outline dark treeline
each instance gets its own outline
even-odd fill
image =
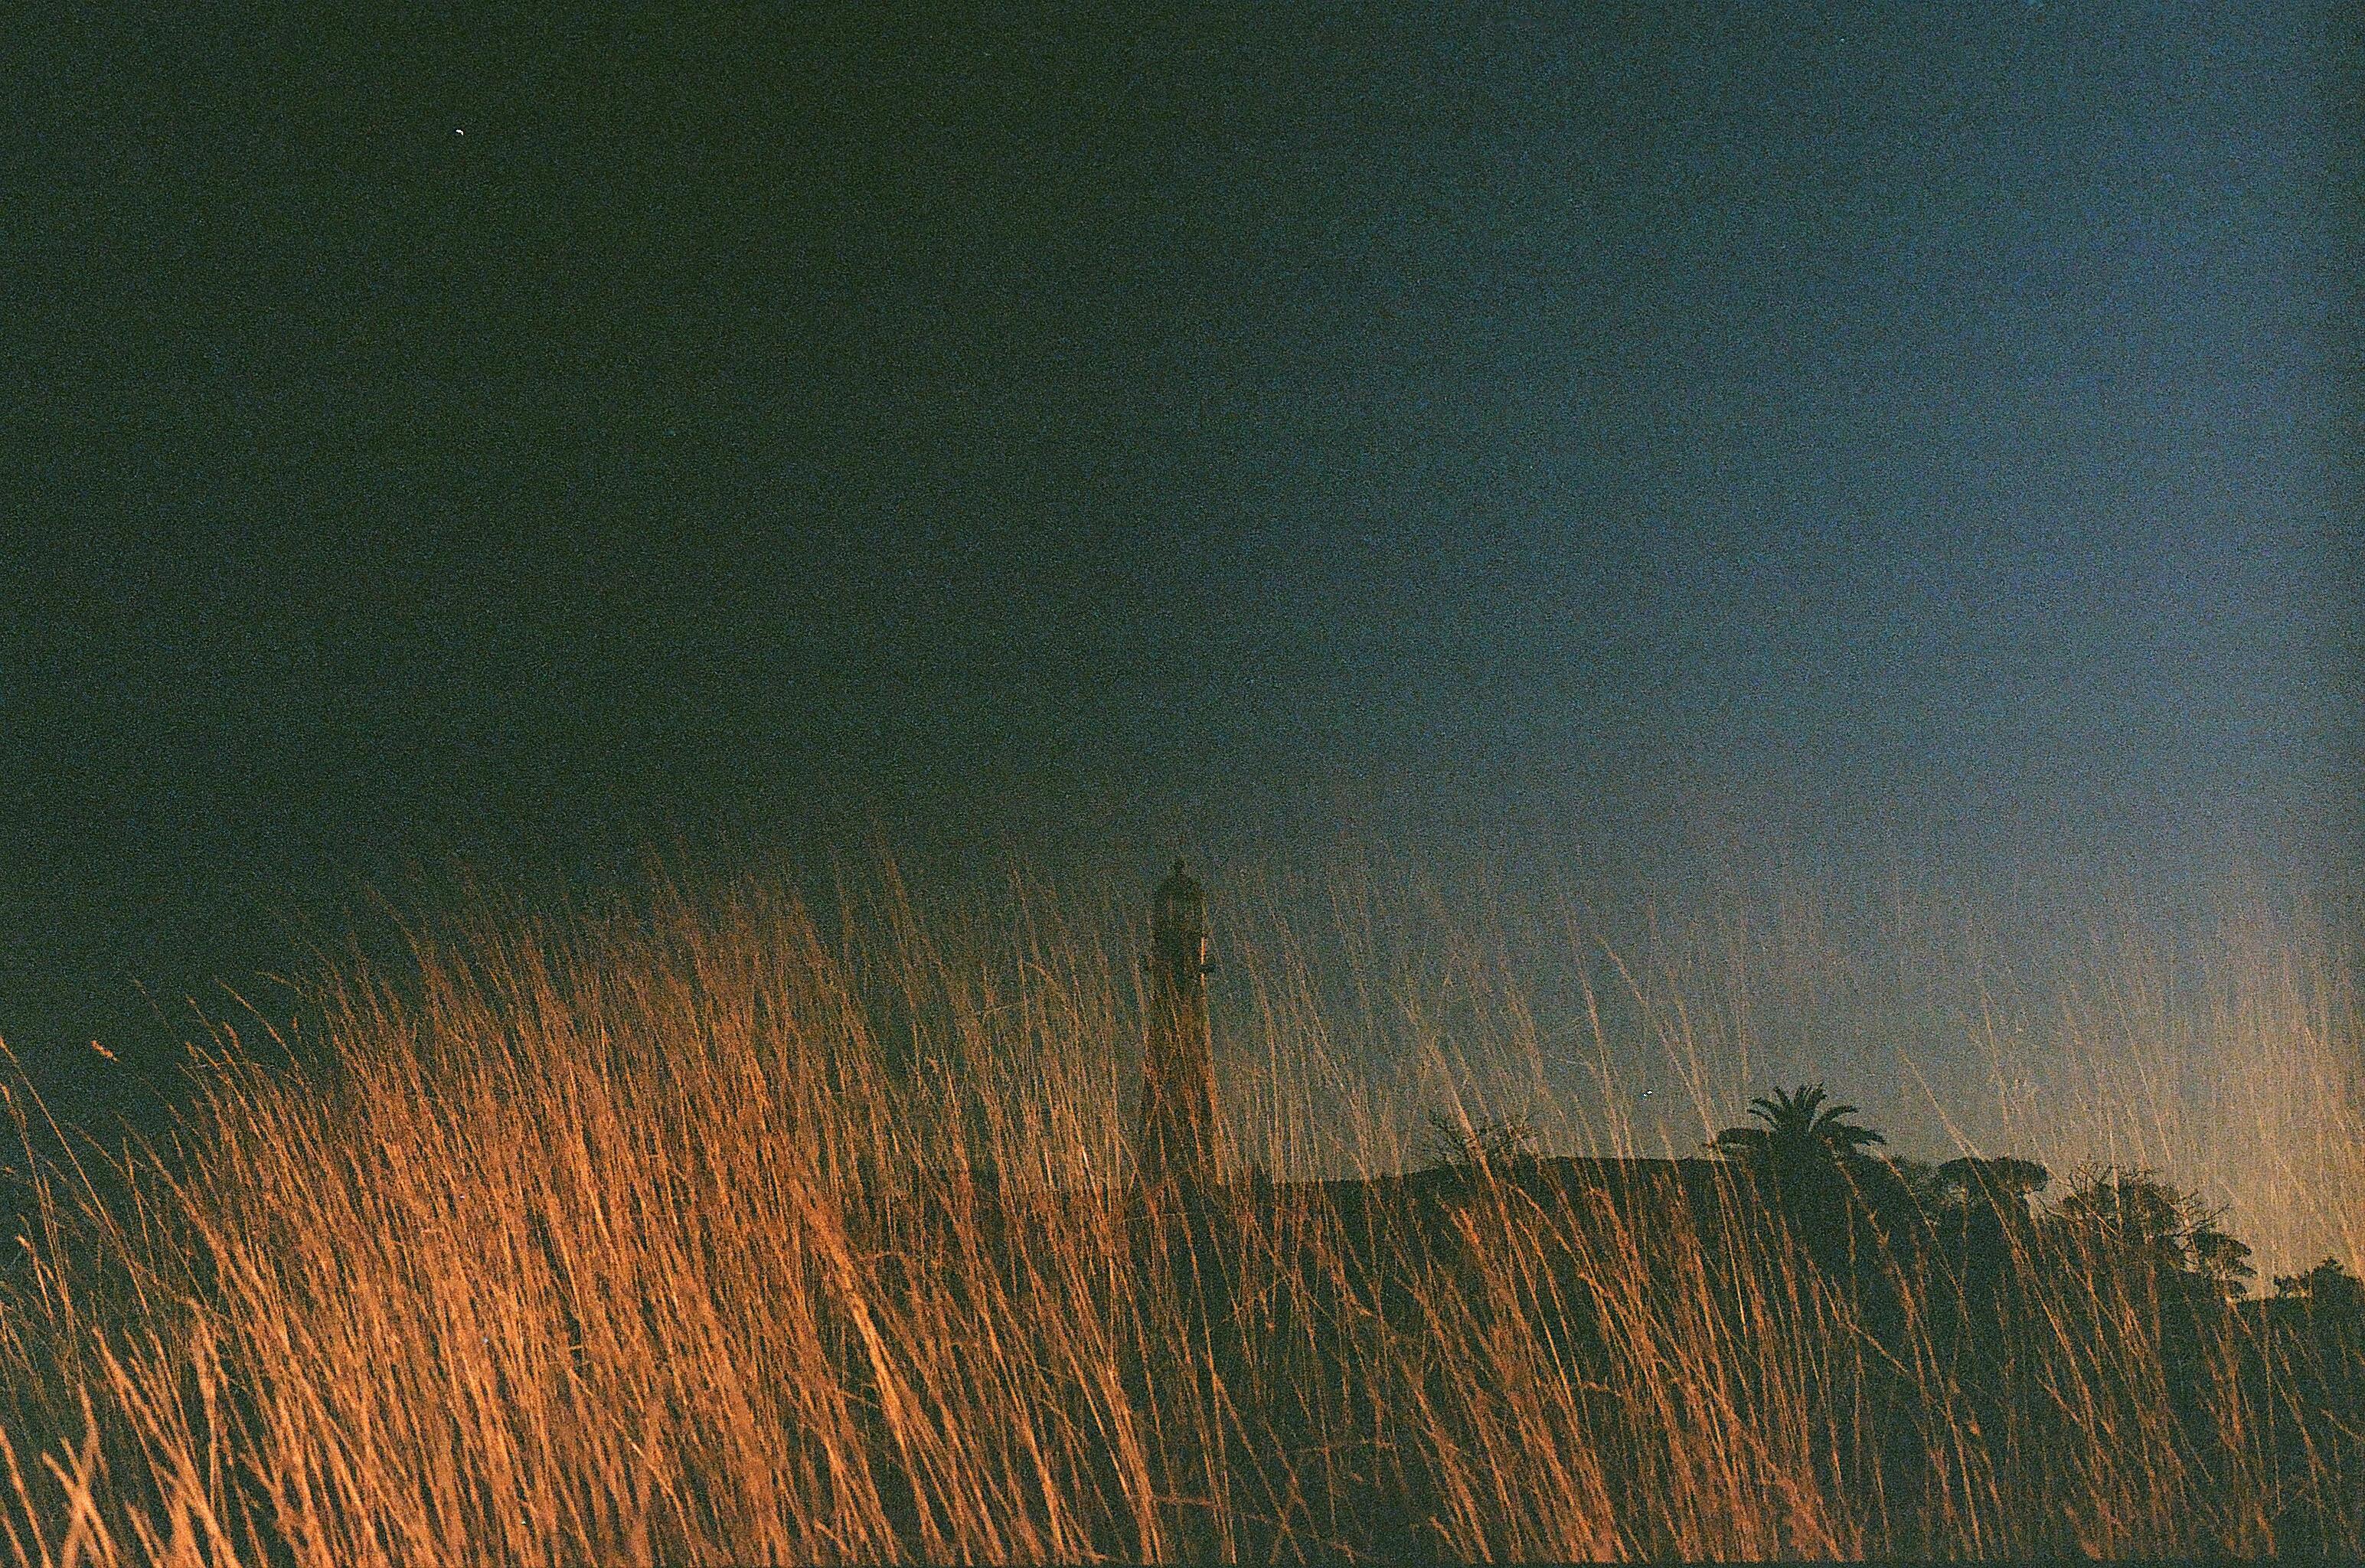
[[[1590,1472],[1567,1484],[1607,1516],[1598,1541],[1623,1554],[1683,1556],[1705,1535],[1753,1540],[1769,1552],[1924,1555],[2187,1550],[2202,1541],[2259,1551],[2349,1551],[2365,1539],[2365,1287],[2332,1259],[2253,1294],[2249,1249],[2221,1228],[2223,1215],[2157,1173],[2099,1165],[2073,1173],[2048,1204],[2051,1172],[2023,1158],[1962,1158],[1934,1165],[1877,1153],[1882,1137],[1811,1085],[1754,1102],[1755,1126],[1725,1129],[1698,1159],[1543,1158],[1521,1122],[1432,1119],[1426,1168],[1388,1178],[1136,1191],[1123,1198],[1137,1304],[1148,1314],[1132,1388],[1175,1494],[1229,1495],[1236,1506],[1195,1543],[1205,1551],[1451,1559],[1549,1540],[1543,1521],[1502,1518],[1502,1500],[1475,1496],[1466,1455],[1500,1450],[1508,1435],[1575,1445]],[[1068,1226],[1099,1223],[1107,1195],[1022,1197],[965,1172],[879,1212],[872,1238],[921,1269],[956,1238],[981,1238],[1018,1289]],[[1801,1491],[1793,1518],[1765,1506],[1788,1487]],[[1212,1403],[1228,1415],[1213,1433],[1191,1417]],[[1749,1507],[1752,1521],[1686,1516]]]

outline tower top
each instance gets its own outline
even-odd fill
[[[1157,887],[1153,902],[1153,925],[1160,930],[1203,932],[1205,925],[1205,898],[1204,885],[1186,871],[1183,861],[1178,857],[1169,877]]]

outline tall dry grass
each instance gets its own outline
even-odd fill
[[[326,967],[294,1040],[225,1023],[200,1056],[188,1122],[172,1147],[111,1163],[88,1149],[37,1158],[43,1111],[17,1085],[29,1219],[0,1301],[0,1539],[16,1562],[401,1563],[1280,1557],[1608,1558],[2365,1551],[2365,1436],[2315,1418],[2344,1366],[2303,1361],[2237,1312],[2179,1327],[2152,1278],[2055,1249],[2034,1224],[1996,1230],[1985,1275],[1914,1257],[1837,1270],[1732,1179],[1701,1167],[1642,1175],[1621,1199],[1519,1168],[1400,1180],[1418,1112],[1529,1112],[1560,1149],[1684,1154],[1770,1077],[1813,1059],[1782,1020],[1861,994],[1863,969],[1809,913],[1652,917],[1627,931],[1564,908],[1564,985],[1546,995],[1517,953],[1536,931],[1370,875],[1239,893],[1219,963],[1230,1184],[1168,1213],[1127,1192],[1122,1122],[1142,1001],[1126,913],[1015,878],[990,902],[928,912],[889,871],[822,918],[781,884],[750,879],[704,898],[661,879],[631,903],[555,916],[488,903],[412,935],[404,960]],[[2209,936],[2198,984],[2134,935],[2040,993],[1971,964],[1955,1052],[1888,1063],[1899,1103],[1959,1058],[1995,1087],[1986,1104],[1928,1097],[1967,1147],[2156,1165],[2301,1246],[2365,1260],[2365,1131],[2354,1095],[2359,1002],[2320,939],[2257,919]]]

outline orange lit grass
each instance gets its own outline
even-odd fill
[[[2173,1441],[2158,1320],[2103,1272],[2055,1274],[2021,1321],[2008,1397],[1967,1386],[1956,1346],[1908,1333],[1902,1356],[1858,1320],[1863,1304],[1794,1260],[1738,1206],[1651,1226],[1607,1204],[1554,1209],[1515,1182],[1483,1180],[1418,1200],[1244,1173],[1389,1175],[1404,1164],[1403,1120],[1348,1062],[1379,1013],[1409,1022],[1418,1084],[1444,1095],[1545,1084],[1537,1026],[1481,943],[1445,954],[1436,973],[1363,972],[1360,1015],[1343,1016],[1317,977],[1323,942],[1281,925],[1241,965],[1227,1067],[1235,1182],[1215,1204],[1236,1273],[1214,1319],[1185,1258],[1142,1249],[1124,1184],[1122,1062],[1139,1028],[1136,973],[1114,921],[1063,917],[1044,890],[1014,886],[1000,924],[924,920],[891,877],[862,918],[833,935],[793,898],[753,883],[704,906],[663,888],[641,909],[552,922],[510,909],[417,944],[415,974],[347,966],[319,991],[310,1070],[224,1033],[204,1063],[190,1130],[171,1158],[34,1162],[35,1222],[0,1303],[2,1548],[16,1562],[415,1563],[1405,1556],[1516,1559],[2268,1552],[2295,1495],[2325,1495],[2317,1549],[2365,1551],[2365,1504],[2354,1472],[2285,1473],[2229,1370],[2203,1452]],[[2337,1108],[2354,998],[2259,944],[2225,1004]],[[1705,1105],[1717,1067],[1692,1030],[1719,1003],[1664,954],[1607,952],[1604,966]],[[2346,1109],[2306,1142],[2244,1150],[2255,1200],[2354,1204],[2365,1130]],[[2169,1143],[2152,1083],[2092,1075],[2087,1126]],[[2069,1053],[2107,1027],[2162,1025],[2132,981],[2117,1010],[2090,986],[2065,1014]],[[1862,1452],[1867,1401],[1904,1396],[1918,1409],[1916,1447],[1895,1460]],[[1362,890],[1340,902],[1329,947],[1375,968]],[[1631,1151],[1608,1081],[1575,1114],[1598,1148]],[[1944,1319],[1931,1277],[1899,1281],[1908,1324]],[[1490,1018],[1494,1037],[1449,1045],[1438,1018]],[[33,1145],[41,1114],[18,1090],[9,1103]],[[1613,1055],[1592,1006],[1593,1056]]]

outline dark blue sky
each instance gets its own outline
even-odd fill
[[[275,921],[443,852],[594,878],[621,846],[679,831],[810,845],[876,817],[929,863],[956,868],[985,845],[1149,872],[1176,843],[1233,859],[1363,831],[1439,852],[1647,854],[1698,824],[1960,869],[2214,867],[2234,847],[2310,867],[2342,858],[2356,707],[2346,682],[2356,373],[2346,267],[2359,180],[2355,19],[2331,6],[2035,5],[1149,9],[715,9],[693,24],[473,21],[364,35],[297,6],[24,29],[12,40],[0,505],[12,534],[0,620],[0,761],[11,820],[0,876],[0,1032],[37,1057],[122,1027],[130,979],[173,990],[286,958]]]

